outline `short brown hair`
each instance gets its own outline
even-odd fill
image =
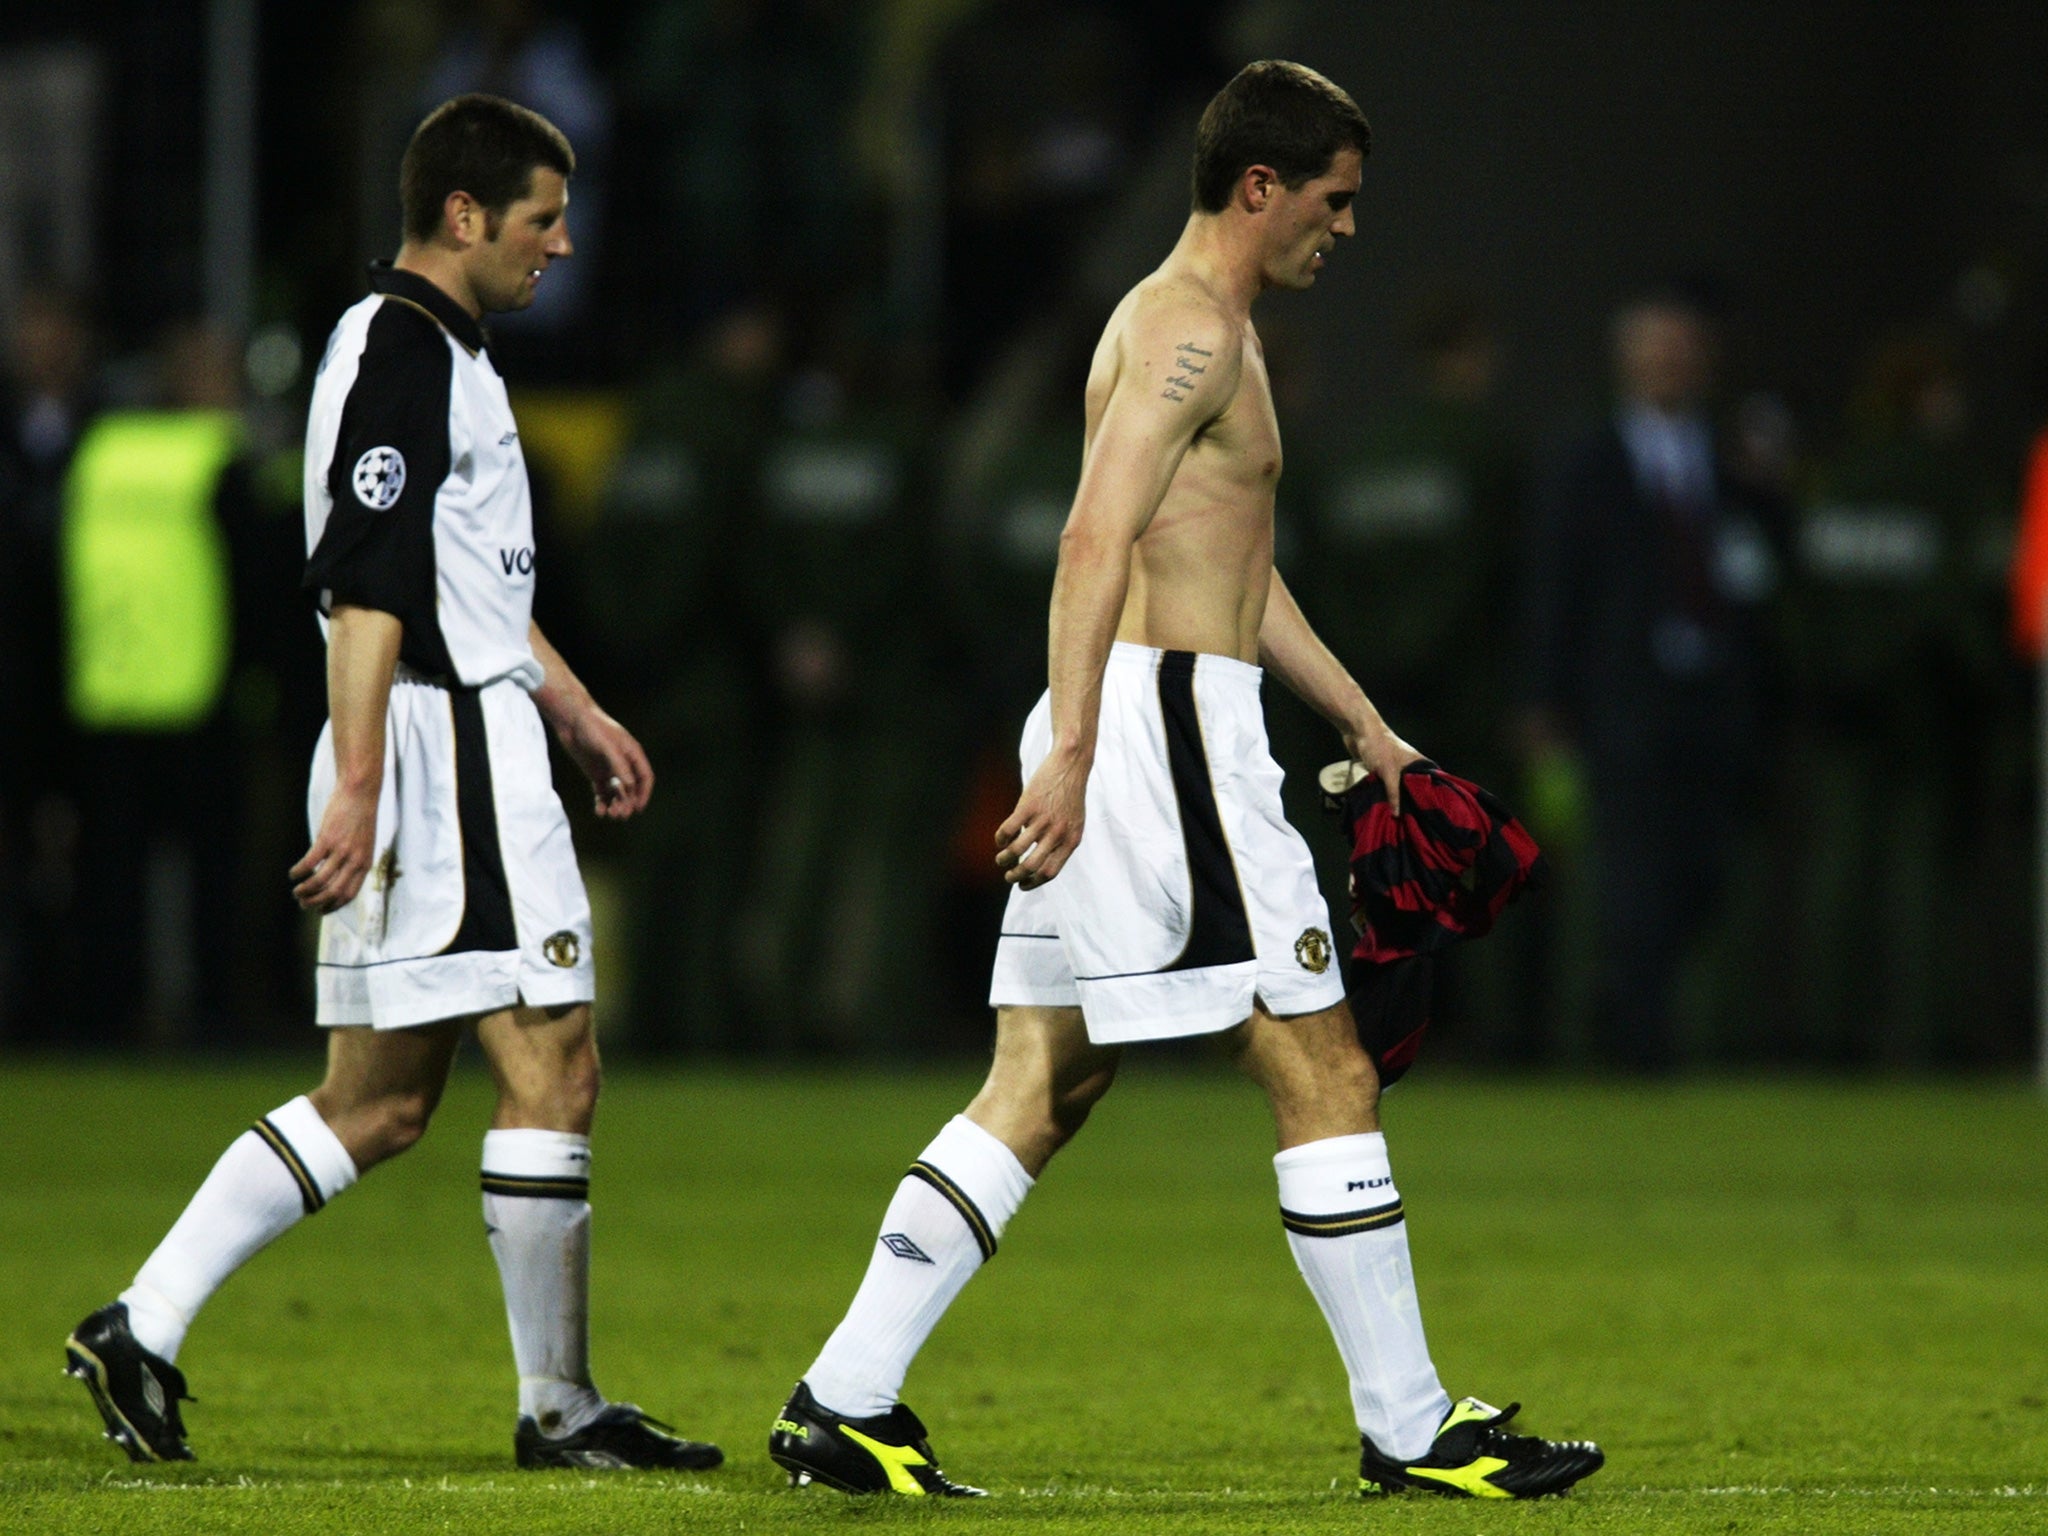
[[[1341,149],[1355,146],[1363,156],[1370,153],[1371,130],[1367,120],[1348,93],[1312,69],[1284,60],[1263,60],[1245,66],[1208,104],[1199,122],[1193,170],[1193,206],[1200,212],[1217,213],[1226,207],[1237,179],[1252,165],[1270,165],[1287,187],[1294,190],[1327,169]]]
[[[529,190],[535,169],[545,166],[567,177],[573,173],[576,158],[566,137],[548,120],[527,108],[495,96],[478,93],[453,98],[433,110],[414,132],[401,163],[400,186],[405,236],[418,241],[431,240],[439,228],[446,199],[456,191],[466,192],[489,213],[500,214]]]

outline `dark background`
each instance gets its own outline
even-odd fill
[[[1276,5],[1254,26],[1225,6],[1160,8],[1148,35],[1186,71],[1185,107],[1241,58],[1228,47],[1234,27],[1279,45],[1347,86],[1372,118],[1377,138],[1345,281],[1325,284],[1280,323],[1323,334],[1362,390],[1393,368],[1390,320],[1402,295],[1447,276],[1492,294],[1515,353],[1505,398],[1523,425],[1538,429],[1600,397],[1600,336],[1609,305],[1648,274],[1699,273],[1727,284],[1746,315],[1746,364],[1824,419],[1867,337],[1883,323],[1964,309],[1981,322],[1985,395],[2005,433],[2028,430],[2038,394],[2048,193],[2047,13],[2026,3],[1872,8],[1852,3],[1519,4],[1447,4]],[[161,321],[199,306],[204,4],[25,1],[0,16],[0,46],[87,42],[108,64],[97,208],[102,269],[95,288],[117,335],[139,345]],[[316,339],[356,291],[357,260],[388,252],[389,233],[356,228],[350,119],[363,92],[398,65],[378,52],[368,6],[309,0],[262,6],[258,226],[263,308],[290,314]],[[642,5],[595,7],[577,19],[601,68],[618,64]],[[603,235],[608,257],[650,235],[624,212]],[[611,294],[631,314],[647,295]],[[1142,19],[1148,7],[1102,7]]]
[[[885,606],[930,619],[903,647],[923,668],[872,685],[917,695],[914,759],[934,833],[916,857],[947,871],[912,916],[927,974],[895,1008],[879,983],[836,1024],[788,1028],[737,1007],[740,1024],[644,1027],[646,959],[614,958],[636,1002],[614,1028],[655,1048],[906,1052],[978,1042],[986,1028],[974,1002],[999,893],[975,885],[948,842],[991,802],[987,764],[1008,754],[1015,706],[960,657],[976,652],[958,468],[987,422],[1070,426],[1077,354],[1118,294],[1168,250],[1183,218],[1186,148],[1199,105],[1249,57],[1300,58],[1349,88],[1374,123],[1357,233],[1313,292],[1260,306],[1292,456],[1329,459],[1407,383],[1400,323],[1420,297],[1453,288],[1489,313],[1504,359],[1493,409],[1534,472],[1607,401],[1606,330],[1614,305],[1646,284],[1678,280],[1709,294],[1724,327],[1723,404],[1764,397],[1789,422],[1804,485],[1843,447],[1861,359],[1888,327],[1932,326],[1953,344],[1968,386],[1970,461],[2009,507],[2048,395],[2048,9],[2021,3],[1877,8],[1853,3],[1487,4],[877,4],[676,0],[589,8],[574,19],[613,120],[601,215],[575,226],[590,293],[579,323],[554,337],[506,336],[512,384],[632,395],[644,429],[653,382],[689,364],[721,317],[762,304],[780,316],[786,386],[828,360],[859,403],[896,413],[921,477],[905,546],[920,551]],[[339,310],[359,296],[361,261],[395,246],[394,166],[427,62],[472,8],[318,1],[257,6],[254,298],[231,325],[294,335],[309,364]],[[87,296],[110,398],[144,399],[163,327],[205,308],[205,3],[28,3],[0,13],[0,56],[83,46],[100,64],[89,271],[43,272],[33,206],[0,213],[26,279],[59,279]],[[1994,851],[1926,899],[1989,908],[1968,1032],[1936,1030],[1891,1064],[2011,1065],[2029,1052],[2032,804],[2028,676],[2013,659],[1969,725],[2002,754],[2003,778],[1967,790]],[[791,631],[758,619],[746,575],[712,576],[711,630],[672,636],[674,672],[729,648],[745,728],[712,725],[674,751],[738,759],[764,826],[784,813],[767,788],[814,725],[821,752],[851,752],[830,710],[807,716],[779,686]],[[251,962],[226,1021],[161,1009],[142,1024],[86,1017],[74,1032],[33,1028],[16,964],[10,1036],[82,1043],[269,1043],[304,1011],[289,962]],[[551,626],[601,694],[664,709],[659,683],[616,663],[636,645],[606,631],[601,534],[573,521],[558,537]],[[980,169],[1007,126],[1048,143],[1076,119],[1110,147],[1063,182],[976,211]],[[1698,983],[1697,1060],[1826,1060],[1756,1021],[1782,994],[1725,980]],[[920,18],[933,37],[902,92],[921,162],[890,191],[891,163],[862,148],[871,85]],[[306,710],[267,717],[272,828],[253,872],[298,836],[291,813]],[[1548,969],[1537,979],[1543,1060],[1584,1063],[1580,995]],[[779,102],[772,125],[735,129],[715,199],[688,155],[717,139],[718,84],[735,81],[742,103]],[[262,638],[279,686],[301,704],[318,683],[310,624]],[[707,42],[668,78],[650,39],[680,28]],[[267,409],[274,439],[302,408],[305,369]],[[849,915],[819,893],[815,966]],[[630,844],[595,835],[593,869],[630,868]],[[1799,811],[1753,807],[1751,829],[1767,844]],[[282,891],[245,872],[247,913],[281,907]],[[1802,956],[1780,932],[1766,959],[1773,977],[1798,971]],[[1493,1035],[1452,1028],[1448,1046],[1485,1063]],[[867,752],[897,728],[881,706],[855,732]],[[735,257],[707,237],[728,221],[747,232]],[[1546,926],[1543,947],[1569,953],[1586,940]],[[1767,859],[1742,877],[1752,884],[1788,877]]]

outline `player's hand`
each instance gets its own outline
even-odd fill
[[[1056,753],[1047,757],[1026,785],[1015,809],[995,832],[996,862],[1007,882],[1032,890],[1055,877],[1081,840],[1085,816],[1085,789],[1092,761]]]
[[[317,834],[307,854],[289,870],[295,901],[306,910],[329,914],[348,904],[358,893],[374,861],[378,789],[355,790],[337,787],[327,803]]]
[[[1401,774],[1408,765],[1422,759],[1424,754],[1397,736],[1381,721],[1377,720],[1357,731],[1345,735],[1345,744],[1352,757],[1383,783],[1391,812],[1398,817],[1401,813]]]
[[[644,809],[650,799],[655,777],[646,754],[634,736],[603,710],[594,705],[558,730],[558,740],[593,786],[595,814],[605,819],[624,820]]]

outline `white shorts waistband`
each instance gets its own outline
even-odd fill
[[[1193,655],[1196,674],[1208,682],[1225,687],[1240,686],[1258,692],[1263,675],[1263,668],[1220,653],[1194,652],[1170,652],[1164,649],[1116,640],[1112,645],[1107,666],[1121,670],[1141,668],[1153,673],[1168,654]]]

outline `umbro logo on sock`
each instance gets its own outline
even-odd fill
[[[880,1238],[880,1242],[895,1256],[923,1264],[934,1264],[934,1260],[921,1249],[912,1239],[901,1233],[887,1233]]]
[[[1346,1192],[1350,1192],[1383,1187],[1390,1185],[1392,1181],[1390,1175],[1371,1179],[1347,1181]]]

